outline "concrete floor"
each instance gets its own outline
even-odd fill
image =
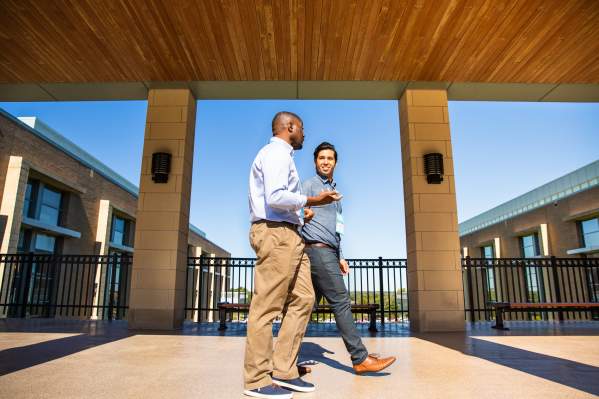
[[[513,323],[509,332],[497,332],[482,324],[463,333],[413,335],[401,328],[382,337],[371,337],[365,332],[364,342],[371,352],[397,355],[398,361],[388,371],[368,376],[357,376],[352,373],[348,357],[340,338],[312,331],[304,341],[300,360],[314,360],[318,362],[308,379],[317,385],[317,391],[310,394],[295,394],[295,398],[585,398],[599,396],[599,322],[553,324],[549,323]],[[6,320],[0,320],[0,398],[242,398],[242,368],[244,337],[232,330],[224,336],[207,333],[214,330],[212,326],[187,325],[184,330],[170,334],[129,332],[125,322],[93,322],[38,320]],[[319,330],[334,331],[334,325]]]

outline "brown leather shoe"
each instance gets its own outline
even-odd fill
[[[395,362],[396,358],[392,356],[392,357],[381,358],[375,354],[369,354],[367,358],[361,363],[353,366],[354,371],[358,374],[362,374],[368,372],[377,372],[382,370],[386,368]]]
[[[311,368],[306,366],[301,366],[299,365],[297,366],[298,372],[300,376],[301,377],[309,373],[311,373]]]

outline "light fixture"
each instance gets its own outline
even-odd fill
[[[155,183],[167,183],[168,179],[168,175],[170,171],[171,154],[162,152],[152,153],[152,163],[151,167],[152,179]]]
[[[438,153],[430,153],[424,155],[424,171],[427,177],[428,184],[440,184],[443,180],[444,169],[443,166],[443,158],[442,154]]]

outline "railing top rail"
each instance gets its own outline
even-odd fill
[[[462,268],[475,267],[486,267],[491,266],[500,268],[505,267],[525,267],[529,266],[542,267],[583,267],[599,267],[599,258],[566,258],[546,257],[524,258],[473,258],[467,257],[461,259]]]
[[[345,258],[349,262],[378,262],[382,260],[384,262],[407,262],[407,259],[403,258]],[[219,260],[242,261],[255,261],[257,258],[242,258],[222,257],[200,256],[190,256],[186,259],[193,260],[198,259],[211,260]]]
[[[189,268],[196,268],[200,266],[205,267],[209,266],[226,267],[230,266],[239,267],[255,267],[256,258],[207,257],[201,256],[203,257],[188,257],[188,262],[187,264]],[[367,269],[377,269],[379,268],[388,269],[407,268],[407,259],[365,258],[364,259],[358,258],[359,259],[354,258],[350,259],[346,259],[352,268]]]
[[[96,259],[110,259],[116,257],[122,259],[132,259],[133,255],[125,253],[101,255],[93,254],[51,254],[29,253],[18,253],[16,254],[0,254],[0,259],[4,261],[32,258],[36,260],[66,260],[70,261]]]

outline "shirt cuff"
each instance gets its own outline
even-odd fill
[[[305,207],[305,206],[307,202],[307,198],[309,198],[305,195],[299,195],[301,196],[300,207],[301,208]]]

